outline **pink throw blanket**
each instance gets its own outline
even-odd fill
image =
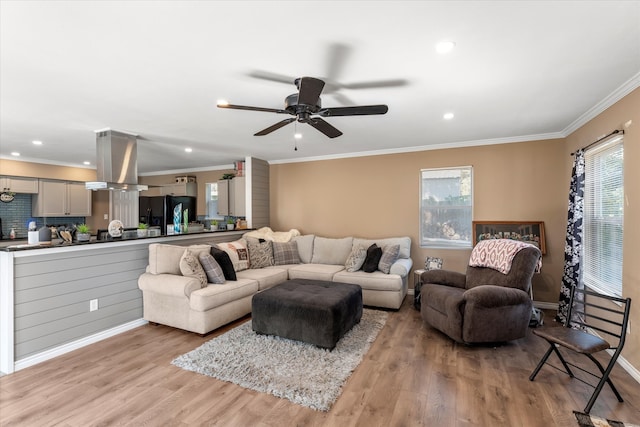
[[[470,266],[477,267],[485,267],[494,269],[504,274],[508,274],[510,270],[512,261],[516,254],[521,250],[528,247],[537,247],[531,244],[508,239],[489,239],[481,241],[473,248],[469,263]],[[540,272],[542,265],[541,257],[536,267],[536,272]]]

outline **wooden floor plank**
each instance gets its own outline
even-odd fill
[[[574,410],[582,410],[592,391],[588,387],[546,366],[532,383],[527,378],[546,349],[544,341],[530,333],[526,338],[498,346],[463,346],[426,325],[408,297],[400,311],[388,311],[389,319],[368,353],[344,386],[342,394],[329,412],[316,411],[273,396],[245,389],[236,385],[177,368],[170,361],[249,319],[244,318],[220,329],[205,337],[163,326],[146,325],[7,376],[0,377],[0,426],[41,426],[58,425],[67,427],[109,425],[152,426],[164,425],[185,427],[207,425],[280,427],[284,425],[333,427],[366,426],[419,426],[458,427],[500,425],[531,427],[575,426]],[[592,411],[594,415],[640,424],[640,385],[618,365],[611,374],[626,403],[620,403],[606,386]],[[588,366],[590,362],[572,358],[572,362]]]

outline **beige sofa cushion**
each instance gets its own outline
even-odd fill
[[[225,304],[239,300],[245,297],[250,296],[258,292],[258,282],[253,280],[245,279],[240,279],[236,281],[228,281],[223,284],[209,285],[204,288],[196,290],[192,292],[189,301],[191,309],[197,311],[207,311]]]
[[[180,260],[185,251],[186,246],[170,245],[157,243],[149,244],[149,265],[148,272],[154,274],[168,274],[181,275],[180,264]],[[202,252],[210,252],[211,246],[209,245],[192,245],[188,247],[196,257]]]
[[[349,272],[344,271],[338,272],[333,276],[333,281],[335,282],[356,284],[361,286],[363,290],[392,291],[398,291],[402,290],[403,286],[402,278],[398,275],[392,274],[388,274],[378,271],[372,273],[368,273],[361,271]]]
[[[338,238],[340,239],[317,237],[316,235],[313,245],[313,255],[311,261],[314,264],[328,264],[344,266],[347,258],[351,252],[353,243],[353,237]]]
[[[288,277],[287,269],[280,269],[276,267],[268,267],[270,268],[256,269],[250,269],[239,272],[237,274],[238,279],[248,279],[258,281],[260,291],[270,288],[286,281]]]
[[[288,269],[289,279],[311,279],[328,281],[332,281],[334,275],[338,272],[344,270],[344,265],[313,264],[301,264]]]

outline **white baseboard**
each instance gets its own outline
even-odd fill
[[[143,319],[138,319],[101,332],[80,339],[42,352],[19,360],[14,363],[14,372],[37,364],[86,346],[111,337],[146,324],[149,322]]]

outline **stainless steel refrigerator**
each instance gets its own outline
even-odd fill
[[[167,225],[173,225],[173,217],[174,209],[178,204],[182,203],[182,210],[188,209],[188,222],[196,222],[197,197],[188,196],[161,196],[149,197],[141,196],[139,199],[139,222],[145,223],[151,226],[159,226],[162,234],[163,235],[167,234]]]

